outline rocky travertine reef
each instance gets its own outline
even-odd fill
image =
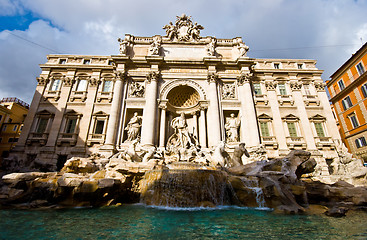
[[[88,158],[70,158],[60,172],[37,172],[13,173],[3,176],[0,195],[0,203],[2,207],[15,207],[28,208],[90,206],[97,207],[141,202],[150,205],[156,205],[176,207],[213,207],[221,205],[234,205],[252,207],[262,207],[273,208],[276,212],[295,213],[323,212],[335,216],[340,216],[350,209],[364,209],[367,205],[367,188],[363,186],[355,186],[342,180],[330,185],[313,180],[308,176],[315,170],[316,162],[307,151],[294,150],[284,158],[280,159],[256,161],[245,165],[237,164],[232,164],[226,167],[182,161],[167,163],[154,159],[144,162],[136,162],[128,161],[117,158],[106,158],[95,156]],[[366,182],[365,175],[357,179],[361,183]]]

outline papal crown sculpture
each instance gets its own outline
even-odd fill
[[[247,57],[249,48],[240,37],[229,39],[220,39],[210,36],[200,36],[205,27],[192,21],[190,16],[184,14],[163,27],[166,36],[139,37],[128,34],[119,39],[119,54],[108,56],[74,55],[47,55],[47,63],[39,65],[42,70],[31,106],[20,138],[12,157],[48,169],[60,168],[65,160],[73,156],[83,157],[96,153],[106,156],[116,156],[133,161],[140,161],[159,156],[174,161],[208,160],[215,149],[233,154],[237,146],[246,146],[251,157],[242,156],[241,162],[284,156],[294,149],[308,150],[318,162],[323,175],[328,176],[328,163],[340,158],[342,147],[338,131],[321,78],[322,71],[317,69],[315,60],[299,59],[262,59]]]

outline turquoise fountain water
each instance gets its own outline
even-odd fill
[[[367,228],[365,224],[367,213],[363,212],[357,212],[349,215],[344,218],[332,218],[324,216],[289,215],[277,215],[269,211],[261,211],[247,208],[231,207],[224,207],[212,209],[196,208],[189,209],[147,207],[143,205],[126,205],[119,207],[113,207],[94,209],[42,210],[0,210],[0,239],[128,239],[265,239],[367,239]]]

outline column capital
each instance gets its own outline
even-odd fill
[[[95,78],[89,77],[89,82],[90,86],[95,87],[93,86],[98,86],[99,85],[101,81],[100,78]]]
[[[209,72],[207,76],[207,81],[210,83],[215,83],[219,81],[220,79],[219,75],[215,72]]]
[[[35,78],[37,79],[38,84],[37,85],[41,86],[45,86],[49,81],[49,79],[48,78],[40,77]]]
[[[159,79],[161,75],[159,71],[150,71],[146,76],[147,78],[147,82],[150,83],[152,81],[158,81],[158,79]]]
[[[247,72],[242,72],[237,78],[237,84],[240,86],[244,84],[244,83],[248,83],[251,79],[253,77],[253,73]]]
[[[270,91],[275,91],[277,85],[277,81],[267,80],[265,80],[265,85],[267,90]]]
[[[169,101],[165,100],[160,100],[159,105],[158,107],[164,110],[168,109],[167,108],[167,102]]]
[[[300,91],[302,86],[302,82],[300,82],[296,80],[291,80],[290,82],[290,86],[293,92],[294,91]]]
[[[65,87],[71,87],[74,82],[75,82],[75,78],[73,77],[67,77],[63,76],[62,78],[63,84]]]
[[[120,80],[123,81],[127,79],[128,75],[126,71],[123,71],[115,70],[114,73],[116,80]]]
[[[327,85],[323,82],[314,82],[314,85],[316,89],[318,92],[321,91],[325,91],[325,86]]]

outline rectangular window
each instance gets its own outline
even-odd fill
[[[6,131],[7,127],[7,125],[4,125],[3,127],[3,131]]]
[[[338,81],[339,89],[341,90],[345,89],[345,86],[343,80],[342,79]]]
[[[318,137],[325,137],[324,131],[323,128],[322,123],[316,122],[314,123],[316,131]]]
[[[367,83],[365,84],[361,87],[361,88],[363,95],[366,99],[367,95]],[[1,117],[0,119],[1,121]]]
[[[66,64],[66,59],[60,59],[59,63],[62,64]]]
[[[311,95],[309,84],[304,84],[303,87],[304,87],[305,95]]]
[[[43,133],[47,130],[46,129],[48,122],[48,118],[40,118],[38,124],[37,128],[36,129],[36,133]]]
[[[83,64],[90,64],[90,60],[88,59],[87,59],[83,61]]]
[[[13,131],[16,131],[17,130],[17,126],[16,124],[13,128]]]
[[[278,84],[279,90],[280,95],[287,95],[285,84]]]
[[[0,117],[0,122],[2,120],[3,116],[1,114]]]
[[[361,137],[355,140],[355,141],[357,148],[364,147],[362,146],[367,146],[367,143],[365,137]]]
[[[274,67],[275,69],[279,69],[280,67],[281,66],[277,63],[274,63]]]
[[[287,124],[289,132],[289,136],[292,137],[297,137],[297,133],[295,123],[293,122],[287,122]]]
[[[96,125],[94,133],[97,134],[103,134],[104,126],[104,120],[97,120],[96,123]]]
[[[253,86],[254,90],[254,94],[257,95],[261,95],[262,94],[261,89],[260,83],[254,83]]]
[[[303,69],[303,64],[298,64],[298,69]]]
[[[112,88],[112,81],[104,81],[103,90],[103,92],[111,92]]]
[[[0,144],[2,142],[2,138],[0,136]]]
[[[13,138],[9,138],[8,141],[8,143],[12,143],[13,142]]]
[[[50,91],[55,91],[59,90],[61,82],[61,80],[59,79],[55,79],[55,81],[54,79],[50,88]]]
[[[270,136],[268,125],[268,123],[266,122],[260,122],[261,135],[265,137]]]
[[[65,133],[74,133],[77,120],[78,119],[73,118],[69,118],[67,121],[65,131]]]
[[[19,138],[14,138],[14,142],[18,142]]]
[[[359,124],[357,118],[355,114],[353,114],[349,116],[349,118],[354,129],[355,128],[359,126]]]
[[[87,85],[87,80],[80,80],[78,83],[78,85],[76,91],[86,91]]]
[[[362,63],[363,62],[361,62],[357,64],[356,67],[359,74],[360,75],[362,75],[365,71],[364,67]]]
[[[351,107],[353,106],[352,102],[349,96],[348,96],[342,100],[342,104],[345,111],[346,110]]]
[[[12,118],[9,118],[8,121],[8,123],[12,123]]]

